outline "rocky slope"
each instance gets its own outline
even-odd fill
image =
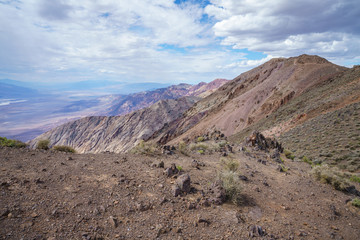
[[[205,97],[209,95],[228,81],[229,80],[223,79],[216,79],[209,83],[202,82],[196,85],[185,84],[173,85],[169,87],[127,95],[125,96],[120,95],[118,96],[113,96],[116,98],[112,102],[110,107],[104,111],[99,113],[109,116],[123,115],[139,109],[147,107],[161,100],[166,99],[175,99],[186,96],[192,96]]]
[[[280,107],[287,104],[290,100],[299,96],[317,84],[327,80],[345,71],[346,68],[333,64],[324,59],[317,56],[302,55],[298,57],[273,59],[254,69],[242,74],[220,88],[212,94],[198,102],[184,114],[183,118],[177,120],[154,135],[158,142],[163,144],[177,138],[174,142],[193,137],[216,129],[222,131],[226,136],[230,136],[241,131],[245,128],[261,120]]]
[[[155,157],[126,154],[72,154],[33,150],[4,148],[0,148],[0,195],[0,239],[125,239],[274,239],[336,239],[357,240],[360,233],[360,210],[348,202],[355,197],[335,190],[329,185],[322,184],[309,176],[309,164],[302,162],[296,162],[283,158],[286,171],[280,172],[278,163],[264,152],[247,147],[247,152],[235,152],[232,157],[239,165],[238,173],[242,180],[238,183],[241,187],[241,202],[237,205],[227,202],[221,205],[212,202],[212,198],[219,195],[209,187],[215,182],[218,173],[222,168],[219,154],[207,155],[160,155]],[[180,174],[190,176],[190,191],[175,197],[172,191],[175,184],[182,178]],[[182,167],[182,173],[167,177],[161,165],[162,160],[165,168],[170,167],[172,163]],[[202,165],[193,166],[194,159]]]
[[[35,148],[38,141],[44,139],[49,139],[51,145],[67,145],[73,147],[80,153],[89,152],[95,153],[107,151],[114,152],[123,152],[129,150],[139,143],[139,141],[150,136],[166,124],[180,117],[182,113],[192,106],[199,98],[193,97],[185,97],[176,100],[170,99],[160,101],[147,108],[143,109],[121,116],[114,116],[110,117],[100,116],[87,117],[64,124],[37,137],[29,142],[31,148]]]

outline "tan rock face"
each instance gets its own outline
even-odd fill
[[[175,100],[164,100],[160,101],[148,108],[136,111],[123,116],[104,117],[100,116],[88,117],[67,123],[41,135],[29,142],[31,147],[35,148],[38,141],[42,139],[49,139],[51,145],[67,145],[75,148],[78,152],[83,153],[89,152],[94,153],[107,151],[114,152],[124,152],[131,149],[141,140],[147,138],[166,124],[178,118],[199,99],[195,97],[188,97]]]
[[[335,65],[322,58],[317,56],[301,55],[302,56],[287,59],[281,58],[271,60],[260,66],[242,74],[220,88],[212,94],[198,102],[194,106],[184,113],[184,117],[171,124],[153,137],[163,144],[173,140],[175,142],[216,129],[221,131],[227,136],[232,135],[257,122],[262,119],[282,105],[287,104],[291,99],[300,95],[305,91],[313,86],[326,80],[345,70],[346,68]]]

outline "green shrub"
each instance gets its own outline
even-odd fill
[[[181,141],[178,145],[178,148],[179,152],[186,156],[189,156],[189,154],[187,146],[185,142]]]
[[[302,158],[302,161],[311,165],[314,163],[310,160],[310,159],[305,156]]]
[[[284,155],[285,153],[286,158],[293,160],[295,159],[295,157],[292,152],[288,151],[289,150],[284,150]]]
[[[180,172],[184,169],[180,166],[176,166],[176,168],[177,168],[179,172]]]
[[[229,200],[238,206],[241,202],[241,193],[242,189],[240,179],[238,173],[233,171],[225,170],[220,173],[219,177],[222,183],[222,185],[225,191],[227,200]]]
[[[227,171],[231,171],[234,172],[238,171],[239,166],[239,162],[234,159],[230,157],[226,158],[224,157],[220,159],[221,165],[222,163],[222,168]]]
[[[287,172],[288,171],[288,167],[287,169],[283,164],[280,164],[280,165],[282,172]]]
[[[59,146],[54,146],[52,149],[56,151],[67,152],[71,153],[75,153],[76,152],[74,148],[70,147],[71,146],[57,145]]]
[[[203,149],[199,149],[197,152],[200,154],[205,154],[205,151]]]
[[[25,148],[26,146],[27,145],[23,142],[17,140],[9,139],[5,138],[7,137],[0,137],[0,146],[8,147],[19,148]]]
[[[350,185],[346,178],[345,174],[335,167],[332,168],[326,164],[322,165],[318,165],[313,167],[312,173],[314,174],[317,179],[324,183],[326,183],[332,185],[336,190],[345,191]]]
[[[135,154],[150,155],[158,155],[159,153],[159,151],[156,145],[152,143],[146,142],[143,140],[141,140],[138,145],[134,147],[131,151],[131,153]]]
[[[360,183],[360,177],[355,175],[353,175],[350,177],[350,181]]]
[[[351,202],[352,205],[356,207],[360,208],[360,199],[356,198],[354,198]]]
[[[42,139],[44,140],[39,140],[36,147],[37,149],[48,150],[49,148],[50,141],[47,139]]]
[[[203,142],[205,140],[204,137],[201,136],[197,138],[197,142]]]
[[[202,143],[198,143],[196,144],[191,144],[190,146],[190,150],[192,151],[196,150],[200,150],[200,149],[205,151],[206,150],[210,147],[206,144]]]

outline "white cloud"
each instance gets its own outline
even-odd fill
[[[207,46],[214,40],[210,32],[211,26],[200,22],[205,10],[198,5],[187,3],[178,6],[171,0],[145,0],[119,1],[115,0],[97,1],[84,0],[54,1],[45,1],[28,0],[23,2],[12,2],[8,4],[0,4],[0,48],[2,53],[0,57],[0,72],[6,72],[16,78],[24,79],[28,78],[37,79],[69,80],[83,78],[90,78],[94,79],[106,77],[138,81],[175,81],[180,78],[179,72],[189,74],[189,81],[196,81],[200,74],[204,72],[203,81],[210,75],[214,76],[214,64],[219,64],[222,60],[215,58],[223,54],[219,51],[211,55]],[[189,48],[204,49],[199,52],[181,53],[182,48]],[[171,52],[166,46],[174,46],[179,48],[179,54]]]
[[[357,20],[360,15],[360,6],[357,1],[353,0],[341,1],[343,0],[321,0],[317,1],[309,0],[296,0],[292,1],[282,0],[266,0],[262,1],[250,0],[222,0],[224,1],[212,0],[212,5],[205,7],[205,12],[219,21],[213,26],[213,30],[216,36],[223,38],[222,44],[232,46],[238,49],[246,48],[252,51],[258,51],[271,55],[292,56],[304,53],[316,54],[333,59],[337,59],[338,62],[348,59],[353,59],[360,55],[360,22]]]

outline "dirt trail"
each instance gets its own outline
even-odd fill
[[[114,154],[70,154],[0,148],[0,239],[249,239],[249,232],[259,225],[264,233],[254,237],[261,239],[357,239],[360,234],[360,218],[359,211],[345,201],[354,197],[332,189],[329,185],[322,184],[314,180],[309,174],[310,166],[305,163],[286,160],[284,164],[289,170],[285,172],[279,172],[278,165],[261,152],[251,154],[240,152],[234,154],[235,159],[239,160],[241,174],[247,178],[243,183],[243,202],[240,207],[227,203],[220,206],[214,205],[207,206],[206,200],[208,187],[215,180],[219,165],[220,154],[187,156],[179,155],[151,157],[134,155]],[[176,179],[165,177],[163,169],[151,165],[163,161],[168,168],[174,162],[190,175],[193,192],[183,196],[173,197],[171,188]],[[193,158],[206,164],[198,169],[191,166]]]

